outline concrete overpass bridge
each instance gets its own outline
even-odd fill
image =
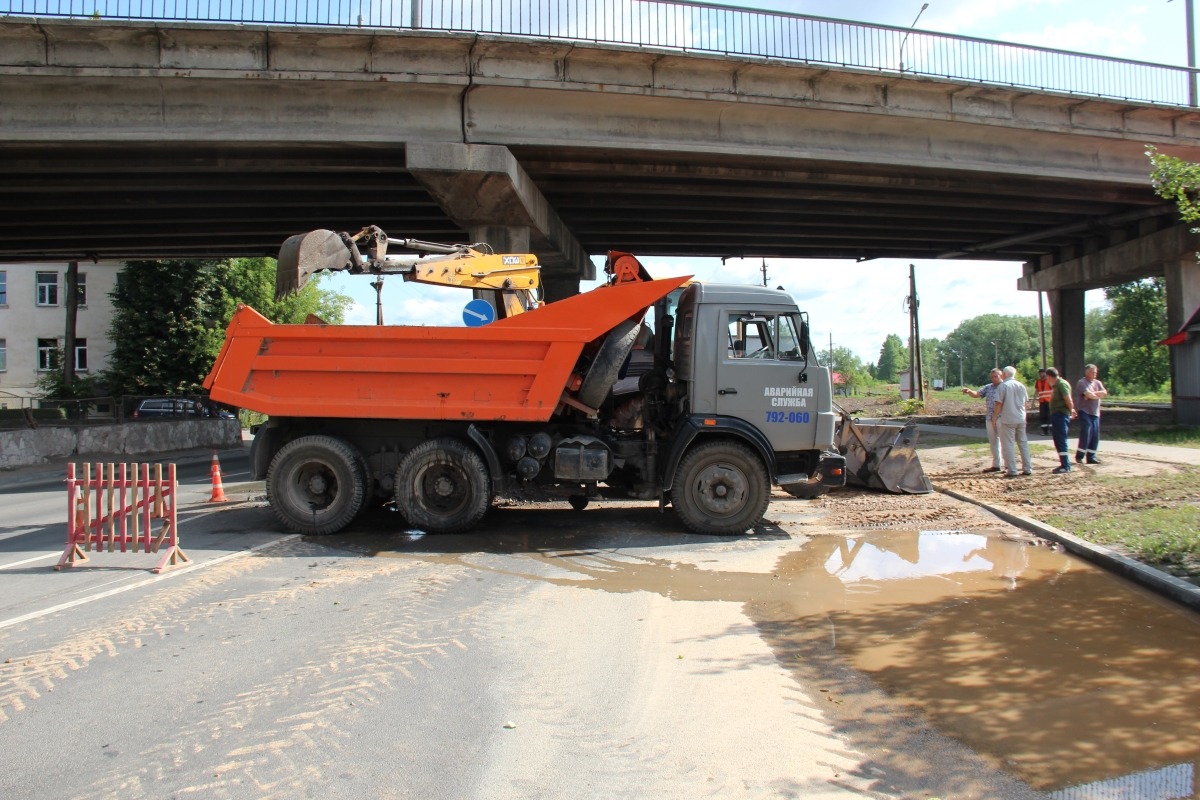
[[[1084,60],[1070,69],[1072,80],[1102,73],[1102,85],[1030,87],[1016,81],[920,65],[938,51],[924,33],[862,25],[896,38],[849,65],[844,54],[783,53],[784,29],[741,48],[607,43],[528,31],[524,35],[448,30],[5,16],[0,25],[0,261],[274,255],[286,235],[319,227],[354,229],[371,222],[398,236],[447,241],[487,241],[499,249],[531,249],[543,261],[550,297],[571,293],[595,271],[588,257],[614,247],[651,255],[1019,260],[1026,266],[1019,288],[1050,293],[1056,361],[1071,375],[1082,372],[1083,290],[1151,275],[1167,276],[1173,329],[1200,303],[1199,242],[1149,187],[1145,144],[1200,162],[1200,112],[1187,103],[1188,70],[1100,59],[1023,47],[1024,57]],[[772,24],[832,22],[775,13]],[[884,63],[898,39],[900,61]],[[941,37],[974,46],[1012,46]]]

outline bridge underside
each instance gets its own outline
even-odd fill
[[[508,150],[586,252],[597,255],[613,247],[647,255],[676,256],[824,258],[968,258],[1037,262],[1047,256],[1090,252],[1178,224],[1173,210],[1144,187],[1095,187],[1071,181],[873,165],[606,149],[516,146]],[[408,168],[405,145],[315,144],[271,146],[203,143],[95,143],[7,146],[0,150],[0,260],[127,259],[274,255],[287,235],[320,227],[351,229],[374,223],[394,234],[435,241],[463,241],[469,232]],[[458,192],[479,192],[473,184]]]

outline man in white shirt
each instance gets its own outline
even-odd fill
[[[994,422],[999,432],[1002,453],[1005,469],[1005,477],[1014,478],[1018,476],[1016,468],[1016,446],[1020,447],[1023,475],[1032,475],[1031,459],[1026,432],[1026,408],[1028,401],[1028,391],[1024,384],[1015,379],[1016,371],[1013,366],[1006,366],[1003,371],[1004,380],[997,389],[994,413]]]

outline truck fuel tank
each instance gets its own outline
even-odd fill
[[[556,479],[570,481],[589,482],[606,480],[612,470],[613,459],[611,451],[599,438],[583,435],[577,435],[560,442],[554,452],[554,475]]]

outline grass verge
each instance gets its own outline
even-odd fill
[[[1066,513],[1053,513],[1042,516],[1045,522],[1093,543],[1117,546],[1139,560],[1194,582],[1200,582],[1200,480],[1200,468],[1185,468],[1152,476],[1096,476],[1088,506],[1072,508]]]

